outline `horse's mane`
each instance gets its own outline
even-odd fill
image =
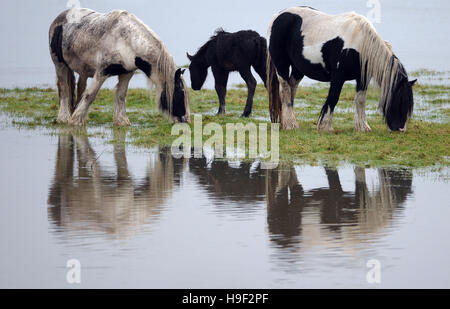
[[[208,41],[199,48],[193,57],[204,55],[211,43],[216,40],[218,36],[225,34],[229,34],[230,33],[224,30],[224,29],[220,27],[215,30],[213,35],[208,39]]]
[[[157,66],[158,72],[161,76],[164,82],[162,91],[164,91],[167,99],[169,115],[171,113],[172,109],[173,98],[174,86],[175,64],[173,59],[164,44],[160,40],[160,49],[157,61]]]
[[[399,73],[406,76],[406,72],[403,66],[395,55],[389,42],[384,41],[378,34],[372,24],[363,16],[354,13],[351,14],[348,22],[354,27],[353,34],[360,32],[361,40],[359,48],[361,71],[361,80],[364,87],[367,87],[371,79],[374,78],[375,82],[381,89],[381,96],[379,104],[379,108],[385,113],[389,107],[393,93],[394,87],[398,80]]]
[[[168,51],[165,45],[159,40],[160,45],[160,49],[159,54],[157,61],[157,66],[158,72],[161,76],[164,82],[161,91],[164,91],[167,99],[168,109],[169,116],[171,115],[173,110],[173,97],[175,86],[175,72],[177,68],[173,59],[173,58]],[[185,90],[186,95],[184,96],[185,100],[186,114],[186,118],[190,118],[189,112],[190,110],[190,101],[188,93],[188,88],[183,78],[181,76],[182,83]]]
[[[145,24],[135,16],[134,17],[138,22],[138,23],[145,28],[152,37],[154,39],[159,43],[159,53],[156,65],[158,72],[162,79],[164,84],[160,85],[161,89],[157,89],[157,98],[159,94],[158,90],[164,91],[167,101],[168,113],[171,114],[173,110],[173,97],[175,86],[175,72],[177,68],[173,59],[166,47],[160,38]],[[190,103],[189,95],[185,95],[186,116],[189,118],[190,116],[188,112]],[[188,94],[188,88],[183,79],[182,80],[185,90]],[[149,85],[154,84],[149,78]]]

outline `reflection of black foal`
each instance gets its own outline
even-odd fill
[[[248,88],[248,95],[245,109],[242,116],[247,118],[251,114],[252,108],[253,98],[256,86],[256,81],[251,72],[251,65],[264,82],[266,81],[266,58],[267,46],[266,39],[260,36],[254,31],[249,30],[230,33],[219,29],[215,33],[198,51],[194,56],[186,54],[191,62],[189,68],[190,72],[192,89],[197,90],[201,89],[207,77],[207,70],[211,66],[215,81],[215,88],[219,98],[220,105],[218,114],[225,114],[225,102],[226,90],[229,72],[234,71],[238,71],[246,83]]]

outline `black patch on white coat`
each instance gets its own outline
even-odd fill
[[[106,76],[112,76],[130,73],[131,71],[126,70],[121,64],[110,64],[104,69],[103,74]]]
[[[313,79],[321,81],[330,81],[330,74],[321,64],[311,63],[311,61],[305,58],[302,53],[304,45],[304,37],[300,30],[303,22],[302,18],[299,15],[286,12],[279,15],[274,21],[272,25],[269,48],[272,60],[277,70],[279,76],[281,76],[284,80],[289,81],[290,76],[289,74],[291,66],[296,68],[298,72]]]
[[[346,80],[358,79],[360,74],[359,53],[353,49],[343,49],[344,45],[343,39],[338,36],[331,40],[324,43],[321,49],[322,57],[325,67],[319,63],[313,63],[303,56],[304,40],[304,35],[300,31],[303,21],[300,15],[285,12],[278,16],[273,23],[271,30],[270,43],[269,49],[271,57],[279,75],[288,82],[289,78],[289,69],[292,68],[292,74],[301,76],[305,75],[312,79],[325,82],[330,81],[333,72],[340,70]]]
[[[151,75],[152,68],[151,64],[139,57],[136,57],[135,59],[135,63],[136,67],[145,73],[147,77],[150,77]]]
[[[340,59],[344,44],[344,41],[339,37],[337,37],[327,42],[321,47],[322,58],[324,61],[325,65],[325,69],[329,72],[338,69],[338,64]]]

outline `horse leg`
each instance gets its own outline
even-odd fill
[[[84,92],[82,97],[77,107],[71,117],[69,121],[69,125],[81,126],[85,124],[86,119],[88,110],[90,106],[94,100],[100,88],[104,82],[108,77],[100,74],[95,74],[91,84],[88,89]]]
[[[266,81],[267,83],[267,72],[265,60],[263,65],[253,65],[253,67],[258,75],[259,75],[263,82],[265,87],[267,88]]]
[[[338,171],[335,169],[329,168],[325,168],[325,172],[327,176],[328,184],[329,188],[336,193],[338,192],[341,193],[343,192],[340,180]]]
[[[82,75],[80,74],[78,78],[77,87],[77,93],[76,102],[74,108],[75,109],[79,103],[85,90],[86,90],[87,82],[87,77],[86,75]]]
[[[57,85],[59,97],[59,110],[58,114],[57,121],[61,123],[67,123],[69,120],[73,111],[74,105],[74,95],[75,81],[74,72],[63,63],[56,63],[55,66],[57,78]]]
[[[114,140],[119,142],[114,143],[113,147],[114,151],[114,160],[116,164],[117,171],[117,175],[118,179],[122,180],[130,180],[130,174],[128,168],[125,145],[127,130],[113,129],[113,136]]]
[[[281,126],[283,130],[288,130],[300,127],[299,126],[297,120],[294,113],[292,97],[291,91],[291,87],[288,81],[287,81],[280,76],[278,76],[279,83],[279,87],[281,106]]]
[[[333,131],[332,124],[332,114],[336,105],[338,102],[341,90],[345,80],[341,76],[337,75],[332,77],[330,85],[329,93],[325,103],[321,111],[319,119],[317,126],[318,130],[325,131]]]
[[[293,67],[292,68],[292,72],[290,77],[289,84],[291,88],[291,102],[294,103],[295,98],[299,83],[300,83],[304,76],[304,75],[300,73]]]
[[[239,71],[240,74],[246,83],[248,90],[248,94],[245,108],[243,113],[240,117],[249,117],[251,113],[252,109],[253,99],[257,83],[251,72],[250,67],[247,68]]]
[[[359,83],[357,83],[357,91],[354,102],[355,102],[355,108],[354,127],[356,131],[361,132],[370,132],[371,130],[370,126],[367,124],[365,111],[366,93],[366,89],[362,89],[359,85]]]
[[[117,86],[115,100],[114,116],[113,119],[114,125],[121,126],[127,126],[131,125],[131,124],[127,116],[125,107],[126,103],[126,95],[128,88],[129,82],[133,76],[134,72],[126,74],[122,74],[118,76],[119,81]]]
[[[222,115],[226,113],[226,104],[225,100],[227,88],[227,83],[229,74],[230,73],[223,70],[219,69],[213,67],[212,70],[215,80],[215,89],[218,95],[219,99],[219,106],[218,115],[222,114]]]

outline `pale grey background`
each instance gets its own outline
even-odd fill
[[[327,1],[322,0],[312,1],[246,1],[238,0],[216,1],[207,0],[187,1],[168,0],[162,1],[147,1],[139,0],[121,1],[81,0],[81,5],[102,12],[106,12],[115,9],[125,9],[135,14],[160,36],[174,57],[177,64],[182,65],[188,62],[185,56],[186,51],[193,53],[206,41],[216,28],[221,27],[229,31],[235,31],[243,29],[253,29],[265,36],[268,24],[275,13],[287,7],[302,5],[310,6],[329,13],[338,13],[353,11],[364,15],[368,14],[367,0]],[[54,71],[48,51],[48,28],[53,19],[62,11],[66,9],[67,0],[50,0],[42,1],[20,0],[2,0],[0,14],[0,27],[2,42],[0,53],[0,87],[29,86],[54,86]],[[445,0],[421,1],[381,0],[381,23],[374,25],[383,38],[391,42],[397,54],[408,70],[423,68],[442,70],[450,70],[450,63],[448,59],[450,21],[448,17],[450,10],[450,2]],[[131,87],[146,87],[145,79],[141,75],[132,81]],[[242,82],[238,75],[234,74],[231,78],[231,84]],[[208,76],[207,86],[212,87],[212,77]],[[116,81],[111,79],[107,86],[113,86]]]

